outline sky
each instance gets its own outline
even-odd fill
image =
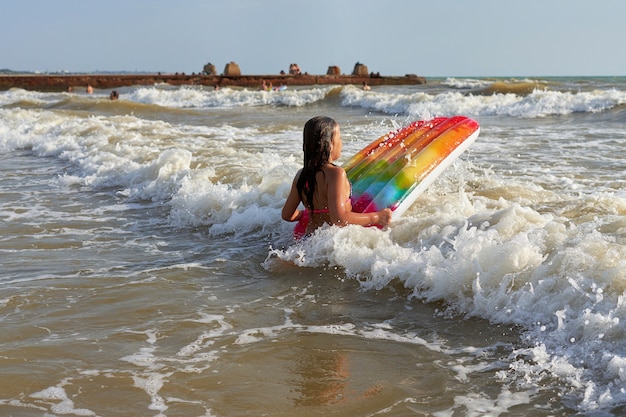
[[[351,73],[357,62],[365,64],[370,72],[399,76],[413,74],[427,77],[554,76],[626,76],[626,23],[626,0],[324,0],[24,0],[3,0],[0,6],[0,68],[17,71],[70,72],[119,71],[200,73],[205,64],[212,63],[220,74],[229,61],[237,62],[243,74],[277,74],[294,63],[309,74],[325,74],[329,66],[338,65],[343,73]]]

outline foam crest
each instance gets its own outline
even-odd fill
[[[277,105],[299,107],[322,100],[332,91],[332,87],[300,89],[289,89],[282,91],[269,91],[238,89],[225,87],[218,90],[212,90],[201,87],[185,87],[174,89],[166,86],[162,87],[139,88],[125,95],[124,99],[142,103],[174,108],[208,108]]]
[[[25,105],[44,105],[68,98],[70,94],[54,93],[55,94],[26,90],[17,88],[13,88],[6,91],[0,91],[0,106],[5,106],[18,104]]]
[[[262,134],[251,128],[238,129],[228,126],[213,128],[198,126],[175,126],[164,122],[142,120],[133,116],[93,117],[86,119],[77,117],[59,116],[54,113],[29,110],[0,110],[5,116],[0,124],[7,134],[2,137],[3,145],[12,148],[32,148],[37,155],[56,157],[69,163],[69,167],[58,179],[59,184],[66,186],[87,186],[97,189],[113,189],[116,194],[128,201],[147,201],[165,203],[170,210],[168,222],[176,227],[207,226],[211,235],[240,234],[276,232],[276,220],[280,218],[281,205],[289,191],[289,181],[299,166],[293,156],[284,157],[271,150],[264,149],[267,144],[274,141],[285,147],[285,141],[282,132]],[[288,234],[286,223],[279,228]]]
[[[219,177],[215,177],[215,172],[212,168],[192,170],[181,180],[179,189],[172,197],[170,204],[171,208],[170,219],[172,223],[181,226],[192,226],[208,225],[210,235],[220,235],[232,233],[247,234],[254,231],[262,231],[275,230],[283,202],[289,191],[290,183],[284,178],[290,178],[298,167],[293,157],[281,158],[271,151],[259,153],[239,153],[240,162],[237,172],[237,181],[222,182]]]
[[[135,199],[167,201],[174,195],[184,179],[194,168],[198,168],[196,174],[205,177],[215,175],[213,168],[202,168],[202,165],[220,166],[231,152],[231,158],[236,158],[236,147],[228,147],[228,137],[255,137],[249,129],[190,127],[181,127],[158,121],[145,121],[132,116],[96,117],[85,119],[77,117],[63,117],[51,112],[28,110],[0,110],[2,117],[0,128],[2,135],[0,146],[11,149],[32,149],[38,156],[52,156],[69,162],[71,167],[61,180],[67,184],[78,183],[96,188],[118,188],[121,195]],[[181,137],[190,138],[181,146],[170,140]],[[207,140],[216,142],[211,153],[206,154]],[[242,150],[241,155],[252,159],[254,153]],[[278,165],[280,159],[273,155],[274,166]]]
[[[474,79],[466,78],[459,78],[449,77],[441,83],[444,85],[456,89],[472,89],[483,88],[488,86],[492,84],[492,82],[487,80]]]
[[[342,105],[347,106],[356,106],[388,114],[406,114],[411,119],[430,119],[438,116],[460,114],[475,116],[507,116],[523,118],[534,118],[555,115],[567,115],[573,113],[596,113],[606,111],[626,103],[626,92],[615,90],[600,90],[585,92],[565,92],[534,89],[529,94],[499,93],[487,95],[475,95],[455,91],[440,93],[435,95],[425,92],[418,92],[410,94],[391,94],[384,92],[365,92],[354,87],[347,87],[342,90]]]

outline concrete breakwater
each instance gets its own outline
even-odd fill
[[[410,74],[404,76],[356,75],[312,75],[306,74],[294,75],[290,74],[278,75],[243,75],[231,76],[194,74],[190,75],[180,74],[158,74],[151,74],[18,74],[0,75],[0,90],[7,90],[11,88],[19,88],[38,91],[66,91],[71,87],[75,91],[79,88],[84,88],[89,85],[96,89],[110,89],[136,85],[151,85],[163,83],[174,85],[202,85],[206,86],[259,88],[264,81],[276,87],[281,85],[292,86],[347,84],[361,85],[365,83],[370,86],[385,85],[401,85],[426,84],[426,78]]]

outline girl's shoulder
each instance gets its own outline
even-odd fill
[[[322,171],[327,179],[332,180],[334,180],[346,178],[346,174],[345,170],[341,167],[333,164],[329,164],[322,168]]]
[[[322,171],[326,172],[327,173],[336,173],[345,172],[345,170],[340,166],[330,163],[322,167]]]

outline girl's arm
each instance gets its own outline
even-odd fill
[[[282,219],[291,222],[298,221],[302,215],[302,212],[298,209],[301,199],[296,187],[297,180],[300,174],[300,171],[295,177],[292,183],[291,189],[288,197],[284,204],[282,211]]]
[[[334,224],[341,226],[352,224],[367,226],[374,225],[386,226],[391,220],[391,210],[388,208],[377,212],[365,213],[357,213],[352,211],[351,202],[345,197],[350,195],[350,185],[344,169],[340,167],[332,167],[326,171],[326,178],[328,194],[328,207],[331,220]]]

